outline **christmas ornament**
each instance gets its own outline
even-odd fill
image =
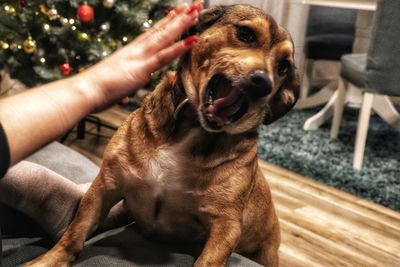
[[[128,42],[128,37],[127,36],[123,36],[122,39],[122,40],[124,43]]]
[[[37,47],[36,45],[36,41],[31,38],[33,37],[29,36],[28,39],[23,42],[23,48],[26,53],[31,54],[35,52],[36,52]]]
[[[49,9],[47,10],[46,14],[51,21],[58,19],[60,17],[57,10],[54,5]]]
[[[90,40],[90,37],[87,33],[83,32],[78,32],[77,35],[78,40],[81,41],[85,42]]]
[[[43,57],[42,56],[39,60],[42,64],[46,63],[46,59]]]
[[[145,31],[149,30],[152,26],[153,21],[150,19],[146,20],[142,25],[142,30]]]
[[[15,15],[16,13],[16,12],[15,8],[11,5],[6,5],[4,6],[4,10],[7,14],[11,15]]]
[[[61,71],[64,76],[68,76],[71,72],[72,69],[69,63],[63,63],[65,64],[61,64],[59,67],[60,72]]]
[[[103,6],[106,8],[112,8],[114,5],[116,0],[103,0]]]
[[[110,28],[110,22],[106,22],[104,23],[100,26],[100,27],[103,32],[108,32]]]
[[[92,21],[94,17],[94,11],[92,7],[85,2],[85,3],[80,6],[79,7],[77,11],[77,15],[78,19],[82,22],[87,23]]]

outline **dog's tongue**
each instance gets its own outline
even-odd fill
[[[229,119],[229,117],[233,115],[240,109],[241,103],[240,98],[241,94],[239,90],[233,87],[229,81],[225,81],[220,84],[218,91],[217,89],[215,100],[207,108],[207,113],[210,119],[216,122],[221,125],[225,124]]]

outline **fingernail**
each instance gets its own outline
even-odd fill
[[[197,43],[198,39],[199,38],[195,35],[191,35],[193,36],[190,36],[184,39],[184,45],[186,46],[190,46],[195,43]]]
[[[191,15],[197,11],[198,12],[200,12],[201,8],[202,8],[201,3],[196,3],[192,4],[192,5],[187,12],[188,15]]]

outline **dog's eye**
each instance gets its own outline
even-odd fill
[[[237,30],[237,36],[240,41],[248,43],[252,43],[256,41],[256,35],[254,31],[250,28],[246,26],[239,26]]]
[[[282,59],[278,64],[277,71],[279,76],[283,76],[287,74],[291,69],[292,67],[292,65],[289,60],[285,59]]]

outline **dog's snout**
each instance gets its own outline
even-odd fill
[[[258,98],[267,96],[272,90],[272,82],[265,71],[261,70],[257,70],[251,74],[249,79],[248,82],[247,90],[246,90],[249,95],[255,98]]]

